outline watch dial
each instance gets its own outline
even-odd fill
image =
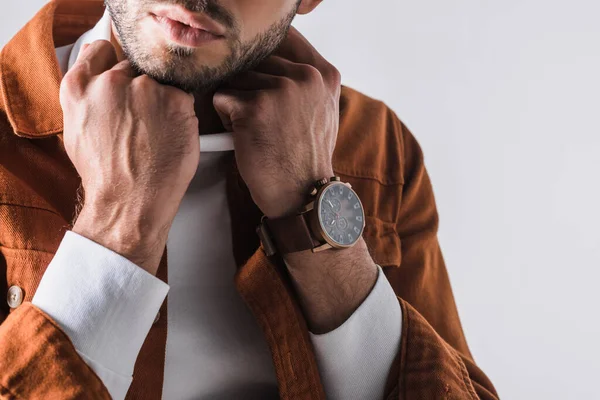
[[[351,188],[340,182],[332,184],[326,188],[320,197],[318,206],[319,212],[319,221],[323,230],[329,238],[329,239],[338,244],[346,246],[354,244],[359,238],[362,233],[364,226],[364,212],[361,204],[356,194]]]

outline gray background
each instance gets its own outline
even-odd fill
[[[600,4],[595,0],[503,0],[423,0],[410,2],[395,0],[326,0],[313,15],[298,18],[295,24],[342,73],[346,84],[388,103],[399,115],[422,143],[436,192],[441,219],[440,238],[469,344],[476,358],[505,399],[597,399],[600,324],[599,317],[600,240],[597,229],[600,223],[600,160],[600,53],[598,49]],[[0,45],[4,44],[41,6],[44,0],[5,1],[0,19]]]

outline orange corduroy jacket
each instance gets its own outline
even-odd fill
[[[61,76],[54,48],[72,43],[99,20],[103,11],[102,1],[63,0],[50,2],[3,48],[0,58],[0,291],[6,296],[7,288],[16,284],[24,290],[24,303],[11,310],[4,301],[0,306],[0,399],[109,399],[110,395],[99,378],[80,357],[69,339],[53,319],[30,303],[34,293],[66,230],[72,228],[80,179],[65,151],[62,140],[63,119],[58,95]],[[343,87],[340,108],[340,127],[333,163],[336,174],[353,185],[364,205],[366,216],[365,240],[375,261],[381,266],[396,293],[402,309],[402,335],[401,344],[388,378],[385,399],[496,399],[497,395],[492,384],[474,362],[466,343],[437,238],[438,216],[432,189],[417,141],[391,110],[382,103]],[[234,253],[238,270],[235,279],[236,287],[260,325],[270,348],[278,382],[280,398],[290,400],[317,400],[325,398],[306,323],[281,260],[266,257],[254,232],[262,215],[253,202],[232,158],[227,180],[228,201],[231,213]],[[148,334],[135,365],[133,380],[126,399],[161,399],[167,327],[166,301],[160,309],[161,317]],[[166,247],[156,276],[167,282],[168,255]]]

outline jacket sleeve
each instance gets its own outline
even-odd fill
[[[408,129],[398,121],[402,147],[404,179],[402,198],[396,223],[396,230],[401,242],[401,262],[399,267],[389,266],[383,269],[402,306],[402,338],[398,355],[389,375],[385,399],[498,399],[497,394],[491,382],[475,363],[468,348],[461,325],[437,236],[438,226],[438,216],[432,186],[425,167],[421,148]]]
[[[0,307],[0,376],[0,399],[6,400],[29,399],[33,400],[42,399],[87,399],[110,400],[110,396],[102,381],[78,354],[69,338],[50,317],[30,302],[25,302],[9,313],[5,306]],[[5,275],[7,262],[0,253],[0,271]],[[6,299],[6,282],[2,282],[2,297]]]
[[[169,289],[169,285],[141,268],[125,257],[71,230],[67,230],[58,248],[46,269],[30,302],[52,318],[68,336],[79,354],[101,379],[114,400],[124,400],[131,385],[136,361]]]

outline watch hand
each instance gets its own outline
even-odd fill
[[[335,208],[334,207],[330,200],[326,200],[329,204],[331,207],[331,208]]]

